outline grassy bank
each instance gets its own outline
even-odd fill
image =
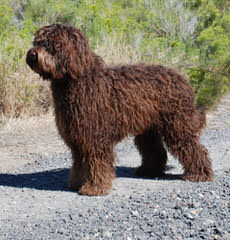
[[[218,0],[196,0],[192,1],[166,0],[159,0],[155,1],[149,0],[74,0],[20,0],[16,1],[10,0],[1,0],[0,6],[0,115],[9,117],[32,116],[42,114],[48,111],[51,101],[48,83],[41,80],[25,65],[25,54],[31,46],[34,32],[43,25],[54,23],[66,23],[74,25],[85,33],[94,51],[103,57],[108,64],[144,62],[156,62],[175,67],[188,76],[195,90],[197,104],[208,108],[212,107],[223,94],[228,91],[230,76],[230,1]]]

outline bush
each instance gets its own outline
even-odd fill
[[[194,69],[187,70],[188,75],[190,76],[191,82],[194,87],[196,95],[196,101],[199,107],[200,106],[204,106],[207,108],[211,108],[221,96],[229,90],[228,88],[229,82],[228,78],[227,77],[220,74],[213,72],[205,70],[207,69],[196,68],[192,68]]]
[[[38,77],[25,65],[25,54],[30,47],[33,39],[33,33],[41,26],[53,23],[62,23],[74,25],[85,33],[90,42],[91,47],[102,55],[108,63],[114,64],[120,62],[130,63],[139,61],[154,62],[173,66],[189,76],[195,90],[197,104],[210,108],[228,90],[230,77],[230,2],[223,0],[201,0],[197,1],[163,0],[152,1],[148,0],[54,0],[1,0],[0,7],[0,103],[0,110],[5,115],[18,117],[24,114],[35,115],[46,112],[51,102],[50,94],[46,83],[40,81]]]

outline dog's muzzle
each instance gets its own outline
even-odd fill
[[[26,58],[26,62],[33,70],[34,66],[36,66],[38,63],[38,55],[35,49],[30,49],[27,54]]]

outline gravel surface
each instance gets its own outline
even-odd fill
[[[40,152],[35,149],[31,153],[21,157],[25,159],[32,158],[36,160],[18,168],[0,173],[0,239],[58,239],[62,240],[69,239],[120,239],[124,240],[169,239],[191,240],[196,239],[215,239],[230,240],[230,234],[230,109],[230,105],[228,100],[208,116],[209,125],[201,140],[209,150],[215,171],[215,178],[214,182],[198,183],[185,182],[180,180],[181,168],[178,161],[169,156],[167,175],[165,179],[147,179],[135,178],[133,174],[134,168],[140,164],[140,156],[132,143],[131,139],[125,140],[116,147],[117,159],[117,178],[113,184],[113,189],[109,195],[101,197],[88,197],[79,195],[75,192],[69,191],[66,184],[71,164],[71,158],[68,151],[54,153]]]

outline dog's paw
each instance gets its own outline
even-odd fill
[[[79,192],[81,195],[92,196],[102,196],[107,195],[110,191],[111,187],[104,186],[98,185],[91,185],[87,183],[85,184],[80,188]]]
[[[213,173],[207,174],[209,175],[203,174],[197,174],[187,173],[182,175],[182,180],[196,182],[202,182],[209,181],[213,181]]]
[[[165,173],[164,175],[164,171],[157,171],[154,169],[149,168],[145,167],[143,166],[144,165],[140,166],[136,168],[134,173],[136,177],[137,176],[138,177],[149,178],[164,177]]]

